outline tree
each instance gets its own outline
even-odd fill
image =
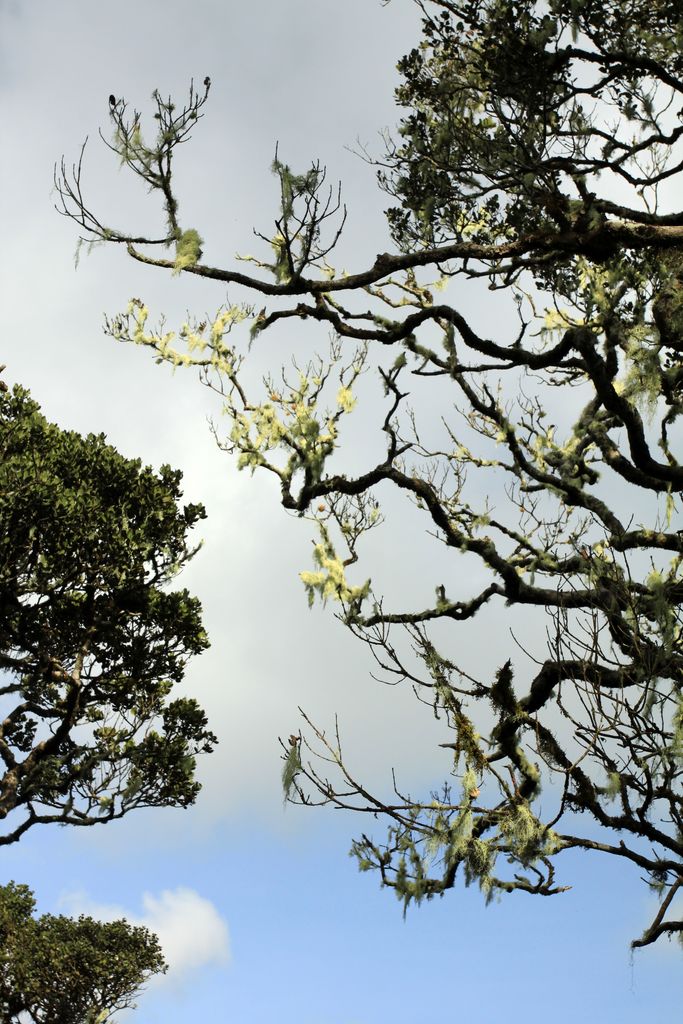
[[[154,235],[120,231],[88,209],[82,187],[82,162],[57,174],[62,212],[80,224],[83,240],[120,244],[141,264],[229,283],[272,309],[232,305],[207,323],[188,320],[177,333],[149,327],[149,309],[138,299],[105,325],[109,335],[151,348],[158,360],[192,366],[219,396],[233,426],[220,445],[237,454],[239,467],[269,471],[278,480],[283,507],[316,522],[315,570],[301,573],[310,599],[337,600],[348,628],[368,643],[388,679],[407,681],[450,731],[454,782],[420,800],[398,792],[389,800],[373,795],[352,775],[338,741],[314,726],[285,743],[284,783],[291,799],[334,804],[389,819],[386,843],[364,835],[353,845],[362,869],[374,869],[405,903],[442,894],[462,878],[491,895],[517,890],[546,895],[562,892],[554,867],[568,849],[593,851],[630,861],[660,896],[659,911],[634,946],[683,931],[671,902],[683,883],[683,651],[681,629],[683,534],[675,525],[683,473],[677,454],[683,398],[683,214],[666,204],[683,168],[683,26],[674,0],[417,0],[423,15],[423,38],[401,62],[397,100],[406,113],[378,166],[379,183],[392,199],[388,217],[394,248],[355,272],[337,272],[330,262],[345,215],[319,164],[297,175],[275,155],[281,202],[274,230],[260,235],[272,248],[248,273],[203,262],[198,231],[181,229],[171,158],[204,112],[209,84],[180,110],[155,93],[156,136],[143,135],[140,114],[118,99],[111,107],[114,152],[162,201],[167,225]],[[366,533],[380,524],[392,493],[415,504],[445,549],[440,579],[417,582],[407,607],[396,607],[361,577],[346,579]],[[515,648],[492,680],[455,661],[442,629],[512,605],[546,617],[547,643],[527,655]],[[249,393],[236,326],[250,319],[251,339],[291,319],[317,321],[335,333],[331,356],[265,380],[262,398]],[[358,378],[375,368],[382,391],[371,404],[384,448],[356,474],[339,470],[340,433],[358,398]],[[461,306],[466,282],[476,303],[490,290],[510,307],[489,338],[479,309]],[[477,566],[475,590],[466,586],[463,567]],[[173,245],[175,256],[152,254]]]
[[[83,915],[76,919],[46,914],[36,918],[33,894],[28,887],[11,883],[0,888],[0,1009],[4,1023],[28,1021],[38,1024],[104,1024],[118,1011],[135,1007],[133,999],[152,976],[165,972],[166,967],[157,938],[144,927],[132,926],[123,920],[103,924]]]
[[[200,787],[194,776],[196,754],[210,751],[215,740],[195,699],[168,699],[174,685],[182,680],[187,659],[208,647],[199,601],[184,590],[170,590],[168,584],[195,552],[188,544],[187,533],[205,514],[201,504],[179,506],[181,474],[164,465],[158,474],[120,455],[101,435],[85,437],[47,422],[24,388],[0,393],[0,692],[3,709],[0,749],[3,771],[0,781],[0,846],[17,841],[34,824],[54,822],[83,826],[117,819],[135,807],[191,805]]]

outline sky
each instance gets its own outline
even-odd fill
[[[151,199],[127,180],[96,135],[105,123],[110,92],[144,111],[153,89],[182,98],[191,79],[213,78],[207,115],[177,161],[181,222],[201,231],[208,262],[231,266],[236,254],[255,251],[254,226],[268,234],[276,211],[276,184],[269,169],[275,151],[297,171],[319,158],[333,182],[341,178],[349,213],[340,259],[361,267],[390,247],[373,170],[354,153],[361,145],[382,153],[381,131],[395,125],[396,60],[417,42],[418,15],[410,0],[303,0],[91,2],[87,0],[0,0],[0,111],[2,120],[0,289],[5,379],[28,386],[48,417],[66,428],[104,433],[124,455],[183,469],[187,501],[204,501],[203,547],[180,581],[201,599],[212,647],[187,672],[186,687],[204,705],[221,744],[199,767],[204,789],[192,810],[140,812],[104,828],[34,830],[2,854],[0,878],[30,884],[41,912],[88,913],[104,919],[123,915],[158,931],[171,968],[165,977],[152,983],[129,1020],[147,1024],[218,1020],[240,1024],[402,1024],[436,1017],[446,1020],[574,1022],[579,1015],[626,1024],[672,1020],[683,997],[679,950],[665,943],[631,958],[628,945],[653,911],[647,891],[629,867],[574,854],[561,863],[569,893],[541,901],[518,893],[486,908],[478,892],[460,889],[408,913],[347,855],[352,837],[368,824],[331,811],[283,807],[277,737],[299,729],[298,706],[328,729],[337,713],[346,750],[358,776],[386,787],[393,765],[413,792],[437,786],[449,770],[439,726],[409,692],[375,683],[368,651],[344,630],[329,608],[308,610],[298,571],[310,567],[311,526],[284,514],[270,480],[242,473],[214,444],[206,420],[217,407],[190,375],[155,366],[145,353],[103,336],[103,315],[117,313],[134,294],[173,324],[241,298],[221,285],[144,269],[113,248],[98,248],[75,265],[76,230],[53,210],[52,169],[63,153],[71,163],[88,135],[84,177],[91,205],[120,225],[158,228],[163,218]],[[401,512],[397,529],[378,532],[368,559],[388,593],[407,596],[417,587],[434,588],[419,522]],[[508,625],[523,639],[530,626],[514,614],[504,625],[482,619],[458,639],[462,658],[486,673],[501,664],[511,646]],[[327,345],[327,336],[298,326],[266,334],[252,356],[257,370],[278,367],[300,343]],[[474,290],[462,299],[479,326],[495,330],[497,311]],[[411,537],[395,557],[401,529]]]

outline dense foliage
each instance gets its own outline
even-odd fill
[[[166,970],[158,941],[146,928],[129,924],[123,920],[103,923],[83,915],[77,919],[47,914],[35,918],[35,900],[27,886],[10,883],[0,887],[0,1019],[6,1024],[106,1024],[117,1011],[134,1007],[133,1000],[149,978]]]
[[[17,841],[33,824],[54,822],[83,825],[109,821],[136,807],[191,805],[200,787],[194,777],[196,753],[211,750],[214,738],[195,699],[168,699],[174,684],[181,682],[188,658],[206,649],[208,641],[201,625],[199,602],[185,591],[167,586],[193,553],[187,541],[187,531],[205,515],[201,505],[179,506],[181,474],[164,465],[159,474],[121,456],[102,436],[83,436],[48,423],[25,389],[0,392],[0,732],[0,845]]]
[[[405,902],[444,893],[461,877],[490,895],[515,890],[549,895],[563,890],[554,875],[565,851],[579,848],[628,860],[659,894],[659,909],[636,946],[683,930],[672,899],[683,884],[683,633],[683,533],[677,527],[683,472],[679,459],[683,402],[683,214],[674,205],[683,167],[683,22],[675,0],[417,0],[424,17],[422,39],[402,61],[398,101],[406,113],[378,168],[380,185],[393,199],[388,218],[395,248],[354,272],[336,271],[331,262],[344,216],[318,165],[298,176],[277,158],[282,207],[268,239],[274,255],[251,259],[252,273],[202,263],[198,234],[180,230],[171,156],[203,112],[210,83],[181,110],[156,95],[157,138],[143,134],[141,117],[120,99],[111,104],[114,152],[162,198],[167,224],[157,237],[122,233],[91,212],[83,199],[80,165],[58,179],[63,211],[79,223],[86,238],[121,244],[140,263],[240,286],[273,308],[229,307],[210,322],[186,322],[177,334],[154,329],[140,299],[107,323],[110,335],[151,348],[158,359],[197,367],[203,380],[218,393],[233,426],[221,445],[237,453],[240,466],[275,474],[285,507],[316,521],[315,569],[301,574],[310,598],[337,599],[349,628],[367,642],[390,680],[406,680],[442,719],[456,782],[421,799],[398,793],[388,802],[356,782],[336,740],[320,728],[290,737],[283,776],[291,798],[330,803],[389,819],[386,843],[365,835],[353,846],[363,869],[375,869]],[[418,580],[402,606],[354,573],[364,535],[391,513],[389,491],[414,503],[443,547],[436,580]],[[248,348],[233,339],[249,318],[252,338],[291,320],[318,321],[336,333],[331,357],[265,381],[265,394],[253,397],[242,369]],[[536,650],[516,648],[491,679],[465,660],[456,625],[512,605],[546,617]],[[359,374],[376,367],[381,387],[372,410],[384,451],[353,475],[337,468],[342,426],[356,404]],[[494,293],[493,309],[509,309],[490,323],[485,285]],[[153,255],[151,246],[176,246],[175,258]]]

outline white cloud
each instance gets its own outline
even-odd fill
[[[209,964],[225,964],[229,959],[229,939],[227,927],[214,905],[191,889],[179,888],[174,890],[165,890],[157,897],[147,893],[143,897],[144,914],[142,920],[150,929],[157,933],[171,969],[176,972],[194,969]]]
[[[84,914],[99,920],[108,921],[124,918],[131,924],[145,926],[157,934],[169,967],[167,978],[178,980],[188,972],[209,965],[226,965],[230,958],[229,932],[226,923],[213,903],[190,888],[180,887],[173,890],[164,890],[158,895],[144,893],[142,899],[142,913],[136,913],[120,905],[96,903],[82,891],[67,893],[60,900],[61,909],[72,915]]]

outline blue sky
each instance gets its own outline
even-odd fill
[[[346,855],[353,835],[368,823],[323,811],[282,808],[277,738],[298,728],[299,704],[324,725],[338,712],[345,744],[360,775],[385,787],[393,764],[414,790],[437,785],[448,768],[438,726],[410,694],[373,683],[367,654],[326,611],[308,611],[297,573],[311,561],[308,525],[284,516],[270,481],[240,475],[212,443],[205,419],[216,408],[188,375],[170,373],[101,335],[102,315],[123,309],[131,295],[143,294],[151,309],[177,319],[214,310],[227,299],[223,288],[142,271],[117,252],[98,249],[74,270],[75,231],[52,210],[51,169],[63,151],[71,160],[89,133],[86,178],[94,203],[122,222],[157,223],[145,194],[132,188],[96,139],[112,91],[142,108],[154,88],[182,96],[190,77],[214,80],[207,116],[177,167],[183,224],[198,226],[213,263],[253,250],[252,224],[266,231],[276,208],[270,167],[275,147],[298,170],[317,156],[344,185],[350,212],[343,259],[363,264],[389,247],[373,171],[349,151],[359,141],[381,152],[380,132],[397,121],[392,101],[396,59],[415,43],[416,11],[409,1],[253,0],[247,5],[206,0],[120,0],[114,6],[79,0],[0,0],[0,95],[6,156],[0,169],[5,237],[0,257],[5,376],[29,387],[48,416],[69,429],[103,431],[124,454],[184,469],[187,500],[204,500],[210,517],[202,527],[204,546],[182,581],[201,598],[213,648],[190,668],[186,685],[203,703],[222,743],[200,769],[205,788],[196,807],[186,812],[144,812],[103,829],[35,831],[2,853],[2,876],[32,885],[41,911],[121,913],[163,929],[173,970],[143,996],[132,1020],[145,1024],[222,1020],[239,1024],[406,1024],[429,1019],[570,1023],[581,1017],[625,1024],[674,1020],[683,996],[679,948],[665,945],[630,958],[628,942],[643,929],[652,904],[632,868],[586,855],[567,855],[561,871],[572,892],[548,900],[517,895],[486,908],[477,892],[460,890],[407,913]],[[467,630],[463,653],[486,672],[500,665],[511,645],[508,623],[522,639],[536,627],[514,614],[503,626],[490,619]],[[393,557],[390,529],[368,555],[388,588],[406,594],[427,556],[418,532],[400,564]],[[300,338],[282,334],[278,351],[258,350],[255,362],[274,366]],[[496,320],[489,299],[479,321]]]
[[[630,957],[627,943],[647,911],[647,898],[630,871],[612,863],[573,856],[567,861],[563,877],[575,884],[571,892],[545,901],[518,895],[485,908],[478,892],[463,890],[403,914],[393,895],[379,890],[372,875],[359,875],[344,850],[354,821],[327,819],[302,823],[286,836],[243,815],[205,830],[192,830],[190,813],[151,812],[113,828],[76,836],[64,828],[49,838],[35,835],[3,855],[7,874],[30,879],[39,894],[41,909],[55,909],[69,892],[86,891],[95,904],[117,904],[137,912],[141,892],[187,887],[210,899],[229,925],[231,961],[182,972],[147,993],[133,1018],[149,1024],[220,1019],[267,1024],[275,1019],[306,1024],[373,1024],[383,1020],[406,1024],[438,1015],[455,1021],[468,1014],[487,1024],[506,1018],[542,1022],[550,1013],[557,1024],[572,1024],[581,1013],[593,1020],[636,1022],[673,1020],[681,997],[680,954],[675,944]]]

